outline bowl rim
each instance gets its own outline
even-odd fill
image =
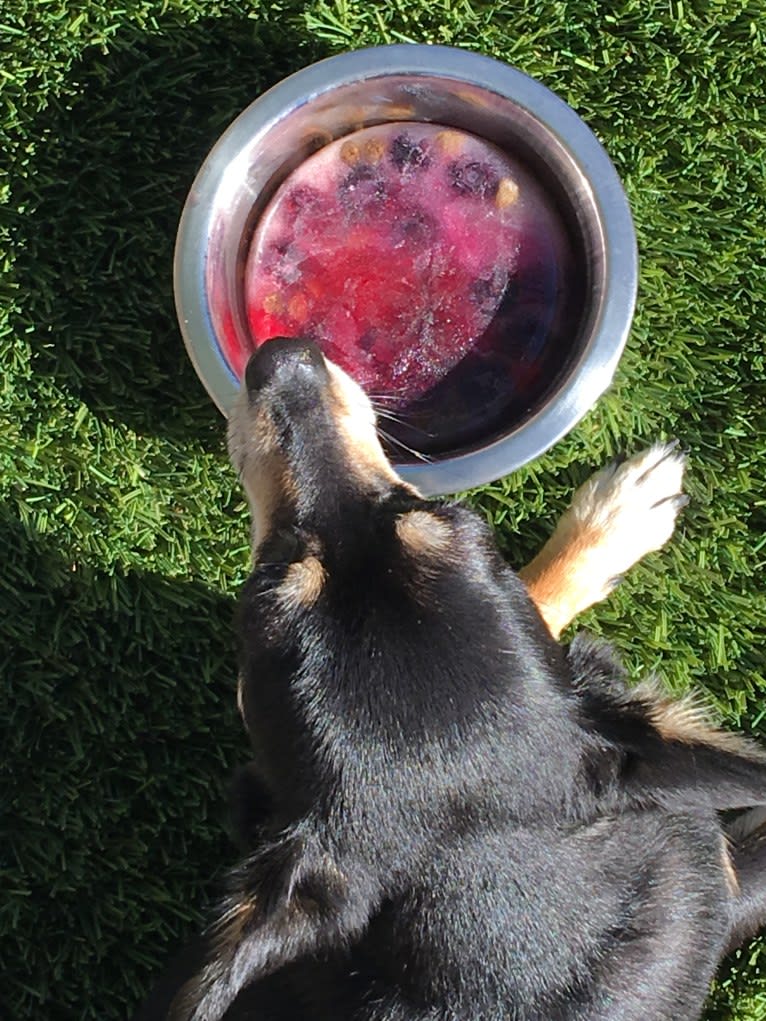
[[[393,464],[398,475],[427,495],[451,493],[494,481],[541,455],[578,424],[610,384],[628,338],[636,300],[638,280],[638,254],[635,232],[627,197],[614,165],[593,132],[573,109],[546,86],[516,68],[476,52],[441,45],[395,44],[350,51],[325,58],[291,74],[260,95],[233,120],[207,155],[187,196],[177,231],[173,270],[174,293],[178,319],[187,352],[206,390],[225,417],[239,390],[239,383],[220,350],[208,304],[205,275],[207,252],[198,239],[208,239],[217,194],[255,133],[263,134],[293,108],[355,81],[400,75],[444,78],[477,86],[506,97],[542,123],[564,148],[588,184],[601,231],[604,256],[603,291],[590,336],[572,372],[561,381],[550,400],[509,433],[490,440],[485,445],[431,462]]]

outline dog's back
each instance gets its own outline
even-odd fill
[[[201,954],[204,963],[174,998],[168,1016],[175,1019],[308,1017],[360,1021],[647,1021],[690,1021],[698,1015],[716,964],[730,942],[766,913],[766,889],[746,919],[717,811],[766,802],[766,767],[752,748],[726,739],[648,690],[628,691],[610,654],[580,642],[564,655],[521,584],[498,556],[489,528],[468,510],[426,502],[396,478],[378,443],[367,398],[311,345],[292,341],[268,343],[249,363],[242,396],[230,423],[230,449],[253,505],[255,569],[243,595],[240,706],[254,746],[254,761],[241,788],[240,816],[251,853],[230,876],[229,891]]]

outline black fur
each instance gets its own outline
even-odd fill
[[[139,1018],[376,1021],[686,1021],[698,1018],[720,956],[766,919],[766,841],[752,836],[734,856],[747,890],[735,896],[723,864],[724,838],[718,810],[766,803],[766,765],[746,750],[727,752],[710,743],[663,739],[646,698],[631,694],[612,652],[580,638],[566,651],[551,638],[520,581],[501,559],[488,526],[465,507],[424,501],[396,483],[354,481],[335,428],[324,375],[300,384],[317,390],[305,422],[289,413],[296,396],[262,382],[250,400],[267,404],[283,425],[281,439],[298,499],[281,505],[242,596],[240,617],[244,710],[255,758],[237,784],[237,816],[248,857],[233,873],[218,924],[147,1005]],[[397,521],[411,510],[427,510],[450,530],[449,549],[439,557],[414,554],[397,536]],[[280,592],[289,567],[319,549],[325,581],[311,605],[286,607]],[[328,480],[306,500],[305,480],[323,477]]]

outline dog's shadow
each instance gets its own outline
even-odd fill
[[[123,422],[137,432],[182,441],[190,437],[216,449],[220,442],[220,419],[187,358],[175,317],[172,290],[172,262],[175,235],[183,203],[205,155],[231,120],[271,84],[324,53],[298,27],[300,4],[295,3],[294,26],[287,10],[272,22],[245,18],[206,18],[191,24],[171,12],[158,19],[153,30],[127,26],[111,40],[107,55],[93,47],[69,75],[61,93],[39,117],[39,136],[30,172],[20,171],[13,183],[15,248],[18,254],[13,271],[22,309],[14,324],[19,333],[32,330],[33,371],[53,377],[58,386],[86,404],[99,417]]]
[[[4,706],[3,776],[6,887],[2,929],[15,943],[16,962],[0,1000],[9,1004],[8,1016],[37,1016],[42,1002],[47,1017],[126,1017],[144,993],[168,950],[199,925],[202,906],[216,888],[215,876],[236,854],[225,833],[223,786],[247,747],[235,706],[236,648],[232,625],[234,600],[196,581],[84,563],[79,555],[22,524],[10,503],[0,509],[0,547],[5,551],[0,596]],[[30,339],[32,373],[48,378],[70,408],[82,402],[95,417],[181,447],[221,451],[224,425],[189,364],[177,326],[172,297],[172,254],[181,207],[204,156],[231,120],[271,84],[324,54],[301,28],[303,5],[297,1],[256,22],[246,16],[189,20],[169,10],[144,27],[126,25],[111,39],[106,54],[93,45],[67,73],[28,133],[36,139],[28,169],[18,160],[12,184],[15,301],[13,331]]]
[[[88,566],[20,523],[4,508],[0,513],[0,543],[5,552],[0,597],[3,626],[3,763],[5,919],[10,921],[22,969],[9,974],[4,993],[17,1011],[24,1001],[32,1017],[35,995],[53,1010],[48,1016],[125,1017],[155,974],[168,949],[200,924],[200,911],[215,889],[216,873],[236,855],[224,829],[224,785],[235,763],[247,754],[235,703],[236,665],[232,599],[194,581],[172,580],[150,573]]]

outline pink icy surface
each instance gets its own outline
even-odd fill
[[[563,230],[544,192],[526,170],[495,147],[471,135],[437,125],[403,122],[365,129],[330,144],[304,162],[281,185],[259,223],[249,251],[245,283],[247,317],[254,346],[273,336],[310,336],[372,395],[388,396],[404,406],[431,390],[467,356],[499,342],[490,329],[503,301],[506,307],[518,273],[534,268],[539,318],[553,315],[544,307],[557,289],[549,285],[562,260]],[[235,372],[240,375],[251,351],[228,345],[225,353]],[[520,306],[529,320],[529,296],[520,295]]]

